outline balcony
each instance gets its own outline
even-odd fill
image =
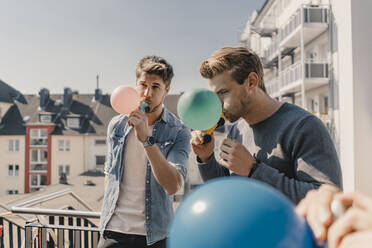
[[[264,60],[263,60],[266,67],[270,67],[274,64],[273,63],[277,58],[279,50],[279,40],[277,37],[273,38],[273,39],[271,43],[265,51],[264,49]]]
[[[274,97],[279,97],[280,93],[279,82],[277,78],[274,78],[265,83],[265,85],[267,92],[271,97],[276,98]]]
[[[304,32],[304,44],[306,44],[318,36],[322,33],[328,28],[329,16],[328,6],[312,7],[304,6],[298,9],[297,10],[294,15],[292,15],[284,26],[279,31],[279,43],[280,47],[287,48],[299,47],[301,43],[301,38],[302,16],[303,16]],[[301,13],[302,10],[303,15]]]
[[[83,248],[88,247],[96,248],[99,240],[99,231],[96,225],[90,219],[100,219],[100,212],[82,211],[69,210],[51,209],[29,208],[13,207],[12,212],[5,216],[0,216],[0,236],[0,247],[14,248],[17,247],[34,247],[38,248],[55,247],[79,247]],[[36,216],[36,218],[27,219],[25,227],[21,226],[10,219],[13,214],[19,214],[29,216]],[[48,215],[48,218],[43,217]]]
[[[305,90],[308,90],[328,84],[329,80],[329,66],[328,62],[324,61],[319,61],[307,60],[305,63],[305,76],[304,74],[305,82]],[[299,92],[301,89],[303,74],[302,66],[301,62],[298,62],[285,69],[279,73],[280,81],[280,90],[283,94]]]

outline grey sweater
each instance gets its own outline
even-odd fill
[[[286,195],[296,204],[303,198],[309,190],[318,188],[321,184],[326,183],[334,185],[342,188],[342,179],[340,166],[337,154],[335,148],[328,131],[324,125],[317,117],[297,106],[285,102],[276,113],[266,119],[256,124],[252,125],[247,124],[245,120],[241,119],[232,126],[228,134],[228,138],[237,140],[246,147],[255,158],[257,162],[249,176],[255,179],[268,183]],[[231,175],[229,170],[218,163],[213,155],[206,163],[199,163],[199,170],[204,181],[218,177]]]

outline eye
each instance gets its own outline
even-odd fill
[[[225,95],[229,92],[226,90],[221,90],[219,93],[219,95]]]

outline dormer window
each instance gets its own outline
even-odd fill
[[[71,128],[76,129],[80,128],[80,119],[76,117],[68,117],[67,120],[67,124],[68,128]]]
[[[41,123],[51,123],[52,121],[52,116],[49,114],[40,114],[39,117]]]

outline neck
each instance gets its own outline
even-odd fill
[[[159,119],[161,116],[163,109],[162,103],[157,109],[157,110],[151,113],[146,114],[148,118],[148,125],[150,126],[154,125],[155,121]]]
[[[284,104],[272,98],[263,92],[260,92],[256,97],[256,99],[252,102],[249,110],[247,114],[243,117],[248,124],[251,125],[258,123],[266,119],[272,115]]]

